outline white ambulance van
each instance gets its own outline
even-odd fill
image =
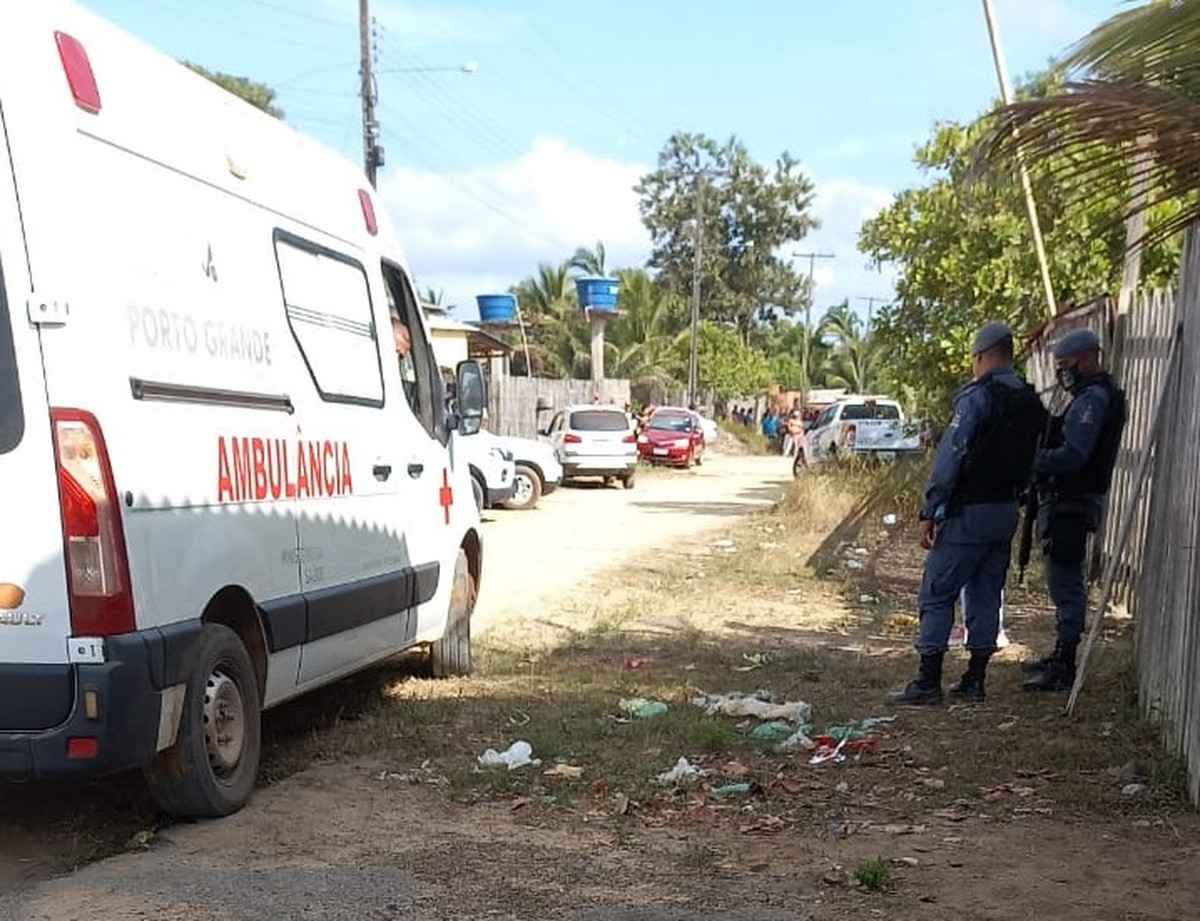
[[[0,536],[0,775],[15,777],[102,773],[141,767],[161,806],[179,816],[212,816],[233,813],[251,796],[260,757],[260,711],[413,647],[426,648],[435,675],[462,673],[470,668],[470,617],[480,576],[481,546],[469,473],[452,458],[452,434],[477,432],[486,399],[479,366],[458,367],[457,402],[449,408],[399,244],[360,170],[66,0],[0,6],[0,482],[7,514]],[[412,349],[401,362],[393,336],[393,317],[408,325]]]

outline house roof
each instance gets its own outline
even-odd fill
[[[456,332],[463,334],[467,339],[469,356],[473,358],[485,358],[509,354],[513,350],[510,346],[497,337],[474,325],[448,317],[443,313],[426,311],[426,325],[431,331]]]

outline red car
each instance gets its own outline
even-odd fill
[[[661,408],[653,413],[638,439],[638,449],[639,457],[652,463],[663,463],[689,468],[692,464],[701,465],[706,443],[699,416],[687,409]]]

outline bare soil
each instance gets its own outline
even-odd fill
[[[1018,660],[1049,640],[1049,615],[1036,573],[1008,599],[1007,627],[1018,641],[993,663],[986,704],[897,711],[883,703],[884,692],[910,678],[915,590],[921,558],[909,529],[917,472],[810,477],[779,506],[762,507],[788,470],[779,458],[714,459],[703,471],[646,478],[633,493],[570,490],[547,498],[543,511],[490,522],[489,546],[525,546],[545,527],[569,545],[598,498],[645,501],[616,513],[621,545],[598,546],[591,577],[552,576],[561,593],[540,592],[537,609],[523,609],[505,593],[496,600],[475,678],[445,682],[418,680],[400,664],[381,669],[271,715],[264,785],[242,814],[217,822],[163,827],[132,780],[69,788],[3,787],[0,918],[375,918],[768,919],[889,917],[907,919],[1160,919],[1194,917],[1200,900],[1200,823],[1182,795],[1181,767],[1158,750],[1154,729],[1139,721],[1129,663],[1131,624],[1113,617],[1075,717],[1061,716],[1062,699],[1021,694]],[[699,692],[759,691],[813,704],[812,734],[869,717],[889,716],[846,761],[812,765],[809,751],[780,753],[750,737],[758,721],[708,714],[691,702]],[[509,772],[477,769],[479,753],[526,739],[543,763]],[[653,781],[683,755],[706,775],[675,787]],[[666,715],[630,719],[618,701],[638,697],[666,702]],[[50,880],[73,863],[118,850],[120,855]],[[720,516],[697,510],[706,503],[744,506]],[[588,554],[577,544],[562,567]]]

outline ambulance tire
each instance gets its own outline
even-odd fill
[[[159,753],[143,772],[150,791],[161,808],[170,815],[189,818],[223,817],[239,810],[248,800],[255,786],[261,754],[261,709],[258,684],[250,657],[236,632],[222,624],[204,624],[194,653],[195,669],[187,682],[182,714],[175,744]],[[220,719],[226,736],[220,741],[214,736]]]
[[[465,551],[460,549],[457,556],[451,590],[450,609],[443,637],[431,644],[429,658],[430,673],[434,679],[469,675],[472,669],[470,620],[475,604],[476,588]]]
[[[471,479],[473,496],[477,511],[481,513],[485,510],[486,504],[486,492],[478,477],[472,475]]]

